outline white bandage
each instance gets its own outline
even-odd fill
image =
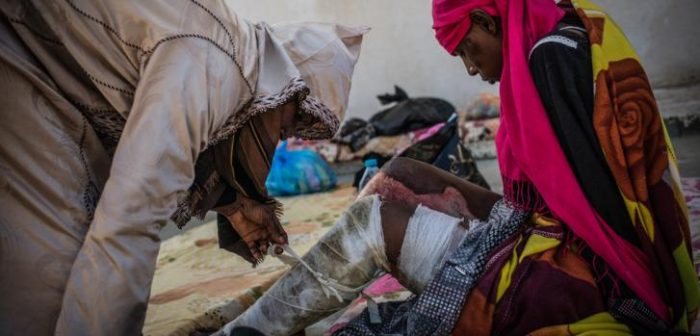
[[[416,209],[407,226],[398,263],[399,273],[403,284],[414,293],[419,294],[442,266],[447,258],[458,248],[466,234],[466,230],[460,225],[462,220],[420,205]]]

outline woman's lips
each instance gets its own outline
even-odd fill
[[[482,76],[481,79],[484,81],[489,83],[490,84],[494,84],[498,81],[496,79],[492,78],[490,78]]]

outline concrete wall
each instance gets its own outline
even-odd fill
[[[479,92],[497,92],[497,86],[488,85],[475,78],[468,77],[459,59],[450,56],[436,43],[431,27],[431,0],[226,0],[233,9],[243,16],[255,21],[263,20],[269,23],[299,21],[328,21],[354,25],[366,25],[374,28],[366,37],[361,56],[357,66],[350,101],[348,116],[367,118],[380,109],[376,95],[393,90],[394,83],[403,87],[412,96],[441,96],[459,107],[468,104]],[[655,86],[665,86],[697,81],[700,77],[700,43],[696,42],[700,34],[700,0],[598,0],[599,4],[608,9],[635,45]]]
[[[597,2],[611,14],[631,41],[640,56],[653,85],[659,87],[691,83],[700,80],[700,41],[700,1],[694,0],[597,0]]]

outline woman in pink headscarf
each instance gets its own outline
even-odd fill
[[[557,6],[552,0],[477,0],[471,1],[433,0],[434,27],[438,41],[448,52],[461,58],[468,72],[492,83],[500,81],[501,107],[501,129],[497,138],[499,161],[504,183],[504,198],[514,206],[532,213],[528,232],[516,235],[510,246],[497,248],[484,275],[468,298],[456,330],[469,333],[574,334],[586,330],[605,331],[604,325],[622,322],[630,332],[656,335],[674,331],[688,331],[696,315],[698,304],[698,290],[691,257],[685,203],[679,192],[677,168],[670,144],[664,137],[665,130],[646,76],[635,53],[621,31],[601,9],[586,0],[561,1]]]
[[[387,304],[366,311],[333,335],[526,335],[630,334],[659,335],[689,332],[698,308],[698,288],[690,251],[687,213],[679,187],[675,159],[648,81],[633,49],[611,19],[599,8],[585,0],[562,1],[542,0],[433,0],[435,36],[448,53],[462,58],[468,73],[491,83],[500,82],[501,124],[496,143],[505,191],[502,198],[407,159],[395,159],[374,182],[379,199],[360,198],[309,254],[271,289],[256,305],[229,326],[256,326],[269,335],[287,335],[345,305],[378,271],[390,272],[418,296],[407,302]],[[397,180],[419,196],[393,200],[399,192],[386,192]],[[462,196],[466,202],[467,212],[445,205]],[[439,212],[471,219],[463,226]],[[419,201],[423,206],[407,205]]]

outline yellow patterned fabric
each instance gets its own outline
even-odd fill
[[[640,249],[647,258],[647,262],[655,277],[657,290],[667,308],[674,328],[678,331],[688,331],[697,314],[699,299],[697,276],[694,271],[691,251],[688,215],[685,201],[681,192],[680,181],[675,154],[649,83],[638,56],[621,30],[601,8],[587,0],[571,0],[574,8],[586,27],[591,45],[595,94],[593,118],[594,128],[606,159],[621,194],[634,227],[630,228],[640,240]]]
[[[529,334],[529,336],[615,336],[632,336],[633,334],[631,330],[621,322],[617,321],[608,313],[603,312],[585,318],[572,324],[555,326],[543,328]]]

